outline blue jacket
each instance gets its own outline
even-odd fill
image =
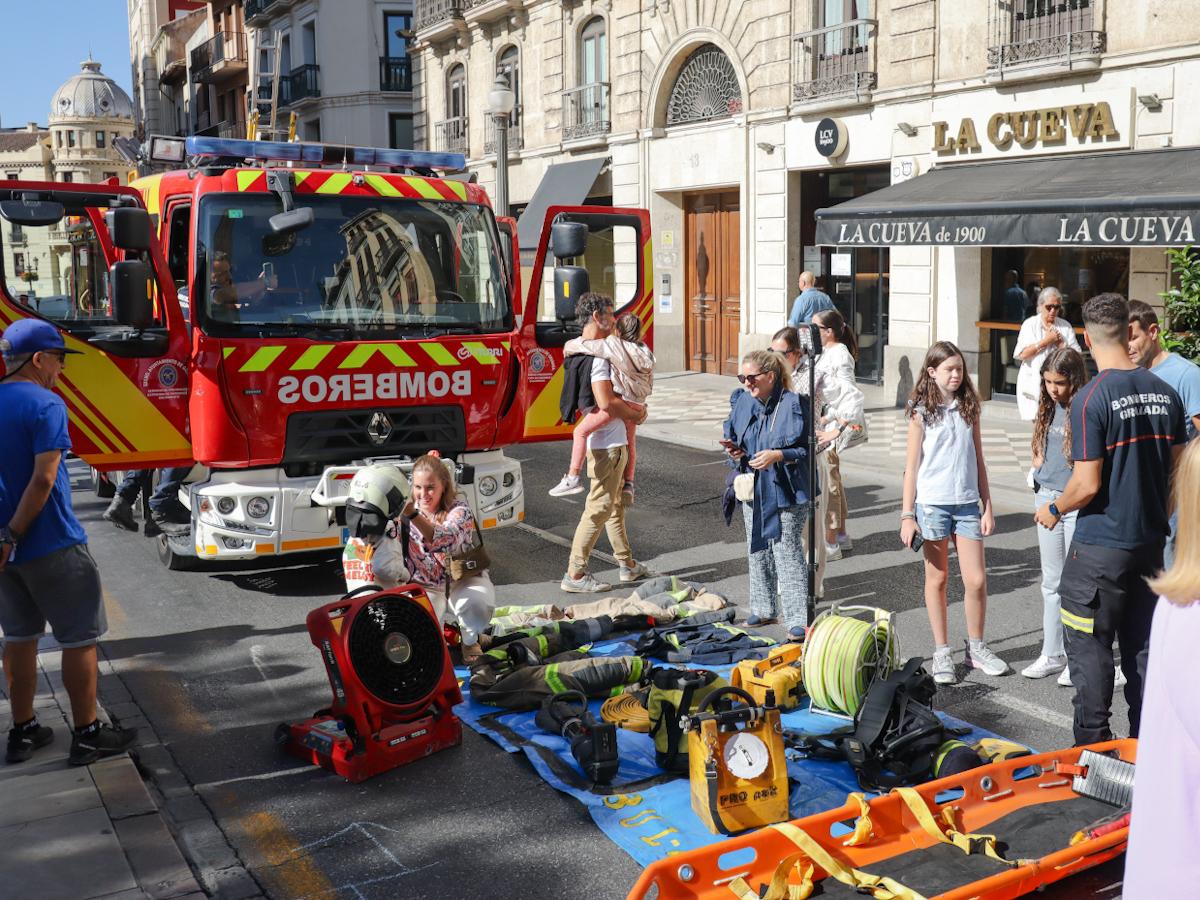
[[[807,456],[808,428],[800,398],[793,392],[785,391],[780,383],[765,404],[755,399],[749,391],[738,389],[730,396],[731,412],[723,427],[725,438],[734,442],[747,455],[732,464],[743,471],[754,472],[747,465],[748,459],[764,449],[783,450],[784,461],[772,467],[755,473],[753,517],[750,551],[757,552],[781,537],[780,510],[810,502],[820,491],[809,483]]]

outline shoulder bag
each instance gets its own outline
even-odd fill
[[[472,520],[475,525],[475,532],[476,540],[474,546],[458,553],[449,555],[449,563],[448,568],[451,581],[456,582],[468,577],[478,575],[490,567],[490,559],[485,548],[482,536],[482,532],[477,519],[472,511]]]

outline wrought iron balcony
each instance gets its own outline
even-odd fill
[[[604,134],[611,132],[610,101],[610,84],[606,82],[594,82],[566,90],[562,93],[563,107],[563,141],[569,141]]]
[[[383,56],[379,58],[380,70],[380,91],[403,91],[410,92],[412,88],[412,75],[411,58],[407,56],[399,57],[391,57]]]
[[[413,24],[413,31],[419,32],[448,26],[453,30],[460,26],[465,27],[463,15],[469,5],[467,0],[417,0]]]
[[[244,0],[243,13],[245,23],[251,27],[259,27],[267,23],[273,15],[283,12],[292,4],[292,0]]]
[[[877,21],[870,19],[856,19],[840,24],[798,34],[793,41],[793,100],[799,104],[844,98],[866,101],[877,84],[875,53]]]
[[[200,83],[216,81],[233,73],[244,71],[247,65],[247,51],[245,34],[241,32],[219,32],[208,41],[192,50],[190,57],[193,81]]]
[[[438,151],[444,152],[461,153],[469,156],[468,118],[463,116],[449,119],[435,123],[434,127],[436,147]]]
[[[987,57],[989,74],[1002,78],[1015,70],[1025,69],[1095,67],[1106,48],[1106,32],[1095,29],[1095,14],[1096,0],[989,0],[989,43]]]
[[[464,17],[470,23],[484,23],[502,19],[524,8],[527,0],[464,0]]]
[[[280,79],[280,87],[281,99],[284,104],[295,104],[307,99],[320,97],[319,73],[320,67],[314,64],[306,64],[293,69],[287,77]]]
[[[510,155],[521,150],[523,146],[523,134],[521,126],[521,108],[518,104],[514,109],[507,131],[507,148]],[[495,155],[497,150],[496,128],[494,116],[486,116],[485,127],[484,155]]]

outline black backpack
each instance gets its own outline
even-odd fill
[[[785,743],[811,756],[847,760],[855,771],[860,787],[865,790],[884,791],[900,785],[921,783],[931,778],[939,747],[954,730],[946,727],[930,706],[937,686],[922,666],[923,658],[913,657],[900,669],[871,685],[851,727],[819,736],[804,735],[794,732],[785,733]]]

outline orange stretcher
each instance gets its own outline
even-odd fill
[[[912,788],[900,788],[869,801],[853,793],[843,807],[751,832],[710,846],[669,857],[647,867],[629,895],[630,900],[705,898],[756,900],[801,900],[808,897],[874,897],[878,900],[996,900],[1020,896],[1123,854],[1128,840],[1128,811],[1137,741],[1126,739],[998,762]]]

